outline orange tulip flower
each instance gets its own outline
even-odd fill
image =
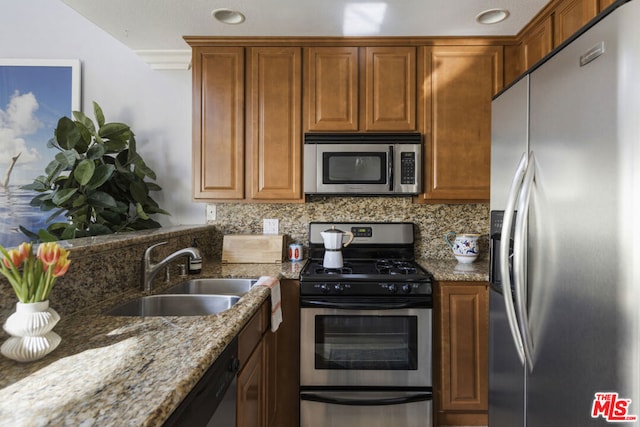
[[[61,254],[61,250],[62,250],[58,244],[54,242],[47,242],[39,245],[37,252],[37,256],[46,266],[50,266],[56,264]]]
[[[68,270],[71,262],[68,258],[68,251],[62,249],[61,254],[54,267],[53,273],[54,277],[60,277],[64,275]]]

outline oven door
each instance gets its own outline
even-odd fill
[[[365,301],[339,298],[301,299],[301,356],[300,364],[301,386],[363,386],[400,387],[430,387],[432,383],[432,311],[430,302],[413,298],[388,298]]]

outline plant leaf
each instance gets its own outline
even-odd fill
[[[94,124],[92,120],[86,116],[83,112],[79,111],[75,111],[74,110],[73,115],[76,121],[82,124],[89,132],[93,133],[97,132]]]
[[[56,154],[55,159],[58,162],[66,168],[71,166],[75,163],[76,157],[76,151],[72,149],[68,150],[64,150],[61,152]]]
[[[60,147],[67,150],[72,149],[81,138],[80,133],[78,129],[72,120],[65,116],[59,119],[57,126],[54,133],[57,142]]]
[[[57,206],[61,206],[61,205],[72,197],[78,190],[77,188],[65,188],[67,189],[63,189],[59,190],[53,195],[52,200]]]
[[[104,192],[100,191],[95,191],[89,195],[87,200],[90,205],[98,207],[113,208],[117,207],[116,200],[110,195]]]
[[[78,163],[78,164],[74,170],[73,174],[75,179],[82,185],[86,185],[90,181],[93,176],[95,169],[95,164],[93,160],[85,159]]]
[[[59,238],[53,234],[44,229],[40,229],[38,232],[38,236],[40,241],[45,242],[51,242],[59,240]]]
[[[97,160],[101,158],[105,153],[105,147],[101,144],[93,144],[87,151],[86,155],[88,159],[95,160]]]
[[[94,115],[98,124],[99,128],[103,126],[105,122],[105,118],[102,110],[98,103],[94,101],[93,103]]]
[[[136,181],[130,182],[129,189],[132,197],[136,202],[140,203],[144,203],[147,198],[147,189],[143,181]]]
[[[140,203],[136,203],[136,210],[137,214],[140,218],[144,220],[148,220],[149,218],[147,214],[145,212],[141,204]]]
[[[112,175],[116,168],[112,165],[105,164],[101,164],[96,168],[94,173],[91,179],[87,185],[87,189],[96,189],[103,185]]]

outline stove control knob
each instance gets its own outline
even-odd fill
[[[319,287],[322,293],[325,294],[329,293],[331,290],[329,286],[325,283],[324,283],[319,286],[321,287]]]
[[[342,293],[344,290],[344,285],[341,283],[336,283],[334,286],[334,290],[338,293]]]
[[[409,294],[411,291],[411,285],[407,283],[406,283],[401,286],[402,293],[403,292],[405,294]]]
[[[387,290],[391,293],[397,293],[398,290],[397,285],[392,283],[387,286]]]

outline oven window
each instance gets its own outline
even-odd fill
[[[323,155],[323,184],[385,184],[386,182],[386,152],[325,152]]]
[[[350,370],[417,370],[417,316],[317,315],[315,319],[315,369]]]

